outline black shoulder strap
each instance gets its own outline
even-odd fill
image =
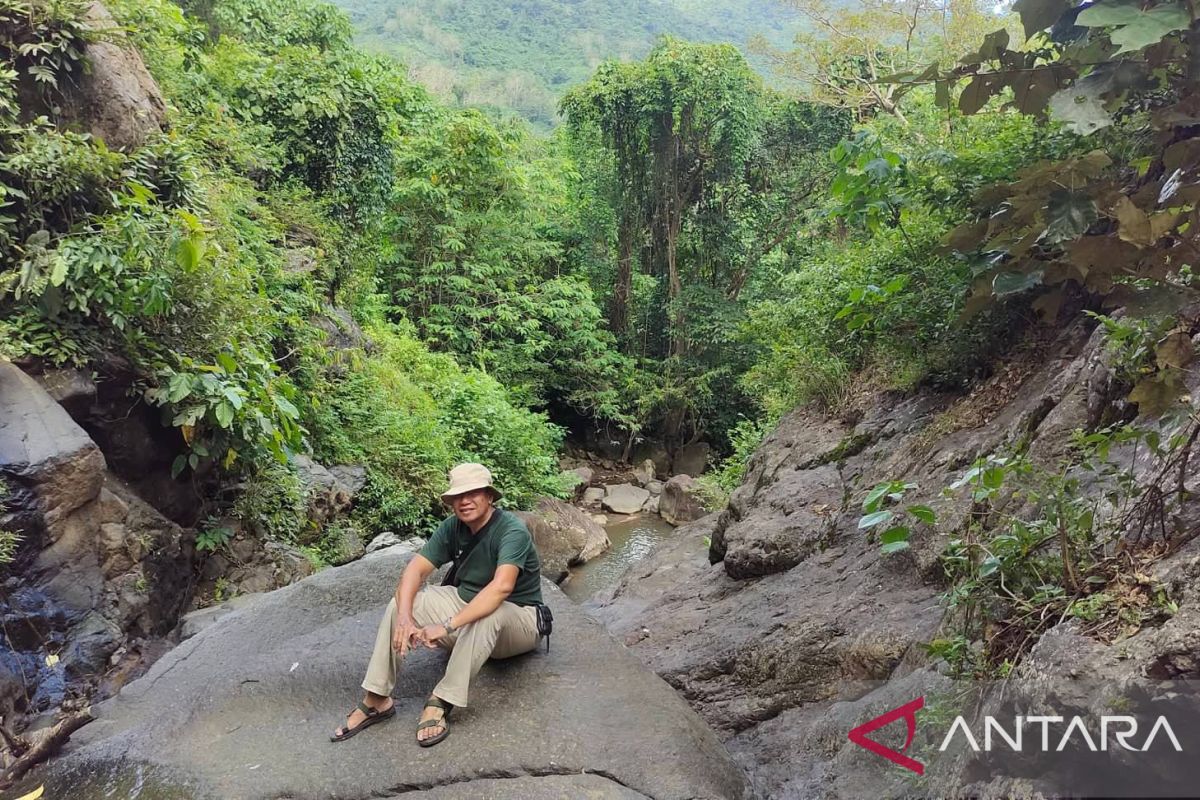
[[[459,568],[479,542],[483,538],[482,531],[478,534],[473,534],[461,551],[458,552],[450,568],[447,572],[442,582],[442,586],[458,586],[457,573]],[[501,510],[497,509],[496,513],[503,513]]]

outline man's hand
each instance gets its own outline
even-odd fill
[[[414,638],[419,637],[422,630],[411,617],[404,619],[398,617],[394,629],[392,647],[403,658],[413,643]]]
[[[433,624],[420,629],[417,634],[427,647],[431,648],[435,648],[439,640],[446,636],[448,632],[443,624]]]

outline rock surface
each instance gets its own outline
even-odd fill
[[[593,505],[601,502],[605,496],[605,489],[601,487],[591,487],[584,490],[582,501],[586,504]]]
[[[386,531],[374,537],[366,547],[366,553],[369,554],[387,548],[400,547],[416,553],[423,545],[425,540],[419,537],[402,538],[394,532]]]
[[[601,504],[606,510],[619,514],[633,514],[639,512],[650,495],[647,490],[631,484],[617,484],[605,486],[605,494]]]
[[[862,750],[846,740],[846,731],[941,680],[923,649],[943,624],[937,565],[946,535],[919,524],[913,531],[910,551],[886,557],[857,525],[863,496],[880,481],[902,479],[917,484],[904,501],[934,506],[943,531],[955,529],[971,509],[967,496],[943,497],[939,489],[953,482],[977,458],[1021,440],[1038,463],[1055,464],[1070,430],[1109,424],[1124,414],[1103,359],[1104,335],[1078,323],[1006,364],[967,395],[923,391],[905,397],[881,396],[853,423],[800,410],[785,417],[750,460],[743,484],[734,492],[725,511],[680,528],[677,535],[628,572],[608,595],[597,600],[593,613],[716,727],[762,797],[780,798],[892,796],[862,782]],[[1200,677],[1200,593],[1182,594],[1177,616],[1112,647],[1052,630],[1028,659],[1047,673],[1107,671],[1114,676]],[[1200,570],[1200,545],[1193,542],[1190,562],[1182,552],[1160,563],[1172,585],[1193,586]],[[1200,467],[1192,466],[1188,485],[1200,485]],[[1007,790],[995,785],[990,795],[1003,796]]]
[[[165,635],[192,597],[192,536],[162,516],[106,470],[106,462],[95,443],[38,383],[10,363],[0,363],[0,479],[4,484],[6,513],[0,519],[0,525],[23,535],[0,605],[0,619],[11,621],[0,644],[0,671],[23,675],[20,699],[4,709],[9,719],[13,712],[37,713],[61,701],[70,684],[97,682],[123,638]],[[61,655],[57,664],[46,663],[47,651]],[[13,631],[29,631],[29,636],[13,636]],[[6,694],[0,677],[0,696]]]
[[[473,688],[472,705],[453,716],[451,737],[434,749],[417,748],[412,731],[422,702],[437,678],[445,656],[425,649],[410,656],[396,689],[398,717],[335,746],[326,738],[357,699],[357,688],[381,611],[408,556],[385,551],[261,597],[226,615],[161,659],[148,674],[96,709],[97,720],[76,733],[64,754],[32,774],[25,785],[45,784],[46,797],[101,798],[137,781],[161,798],[382,798],[425,789],[438,798],[522,797],[672,798],[741,798],[745,782],[712,733],[679,698],[550,586],[545,587],[557,620],[552,648],[485,667]]]
[[[541,558],[543,576],[557,583],[567,576],[568,567],[581,564],[596,557],[610,548],[611,544],[603,527],[578,508],[553,498],[539,498],[532,512],[515,512],[523,519],[530,531]]]
[[[659,497],[656,509],[666,521],[674,525],[682,525],[699,519],[708,513],[697,493],[694,479],[687,475],[676,475],[666,482]]]
[[[166,110],[160,89],[147,70],[138,51],[125,40],[123,33],[102,3],[92,2],[85,15],[85,21],[91,29],[103,32],[102,36],[85,46],[85,54],[89,67],[76,86],[69,89],[64,115],[77,121],[94,136],[104,141],[110,149],[130,151],[142,145],[152,136],[167,129]]]

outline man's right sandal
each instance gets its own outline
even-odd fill
[[[365,715],[363,720],[351,728],[341,727],[329,738],[333,742],[340,742],[352,737],[365,728],[392,717],[395,713],[395,706],[394,702],[385,711],[379,711],[368,706],[364,702],[360,702],[356,708]]]
[[[448,718],[454,706],[435,696],[431,696],[424,705],[425,708],[433,707],[443,710],[443,716],[439,719],[431,719],[419,723],[416,729],[418,737],[418,744],[422,747],[430,747],[444,740],[449,734]],[[419,736],[420,731],[434,727],[444,727],[442,733],[422,740]]]

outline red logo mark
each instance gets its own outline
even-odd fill
[[[923,696],[917,699],[875,718],[851,730],[848,735],[850,741],[868,750],[920,775],[924,774],[924,765],[904,754],[912,743],[916,729],[916,712],[925,706]],[[907,737],[902,751],[898,752],[866,737],[867,735],[901,718],[905,719],[907,726]]]

